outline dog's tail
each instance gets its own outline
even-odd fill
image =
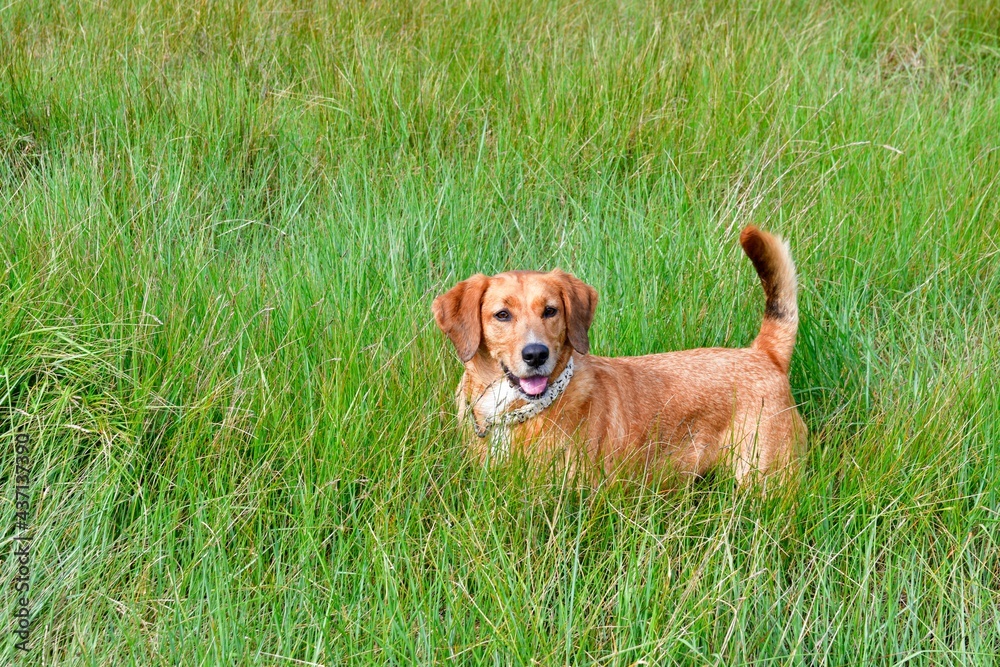
[[[741,233],[740,242],[746,254],[752,262],[760,278],[766,298],[764,318],[760,331],[751,347],[765,352],[784,373],[788,372],[798,326],[797,291],[795,269],[787,243],[776,237],[749,224]]]

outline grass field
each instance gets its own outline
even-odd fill
[[[996,664],[1000,639],[1000,5],[987,0],[683,2],[258,3],[33,2],[0,6],[0,410],[1,663],[35,665],[645,664],[916,665]],[[750,221],[789,238],[800,271],[801,330],[790,376],[811,434],[806,472],[796,492],[764,498],[720,474],[662,496],[639,484],[589,490],[529,476],[518,462],[485,470],[465,457],[450,411],[461,364],[429,314],[431,298],[470,273],[559,266],[580,276],[601,292],[591,352],[621,356],[698,346],[742,346],[754,338],[764,306],[760,286],[736,239]],[[28,437],[31,635],[27,653],[16,648],[15,433]]]

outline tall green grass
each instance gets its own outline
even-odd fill
[[[984,1],[686,2],[143,3],[35,1],[0,7],[0,396],[3,661],[31,665],[576,664],[994,664],[1000,645],[1000,362],[1000,5]],[[475,271],[562,267],[594,285],[602,295],[591,337],[597,355],[629,355],[706,345],[745,346],[758,328],[763,296],[736,235],[750,221],[790,239],[801,276],[801,331],[790,375],[812,435],[805,476],[795,493],[763,499],[720,474],[664,496],[636,484],[590,490],[528,477],[518,462],[485,471],[465,457],[450,411],[461,364],[429,315],[432,296]],[[31,436],[32,638],[27,654],[13,648],[14,441],[18,430]]]

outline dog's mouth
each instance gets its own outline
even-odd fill
[[[537,398],[545,392],[548,386],[548,377],[543,375],[524,377],[519,377],[513,374],[505,365],[501,363],[501,367],[505,374],[507,379],[511,386],[517,389],[530,398]]]

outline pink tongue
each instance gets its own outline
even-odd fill
[[[519,378],[519,382],[522,389],[529,395],[535,396],[544,392],[547,386],[548,381],[546,377],[531,377],[527,378]]]

